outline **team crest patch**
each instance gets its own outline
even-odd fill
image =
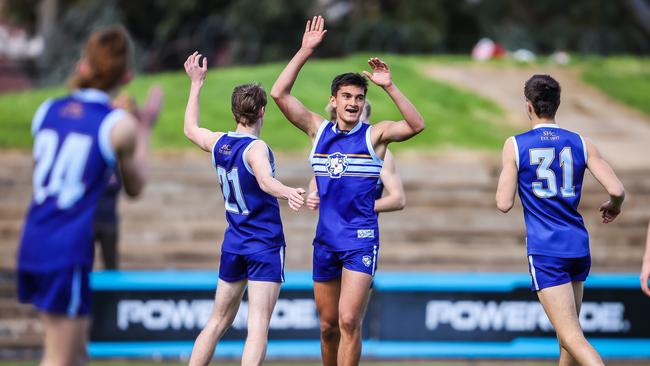
[[[327,164],[327,169],[331,178],[340,178],[345,171],[346,171],[349,164],[347,159],[347,155],[338,152],[328,155]]]
[[[366,267],[370,267],[372,263],[372,258],[368,255],[366,255],[362,257],[362,261],[363,263]]]

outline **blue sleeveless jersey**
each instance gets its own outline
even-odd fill
[[[384,185],[381,179],[378,179],[376,183],[375,192],[375,200],[379,199],[382,197],[384,188]]]
[[[586,147],[580,135],[560,128],[554,124],[542,124],[529,131],[513,138],[515,148],[518,171],[518,185],[519,195],[523,205],[527,233],[526,237],[528,254],[546,255],[565,258],[589,256],[589,238],[582,218],[578,211],[587,157]]]
[[[99,90],[87,89],[78,91],[67,97],[46,101],[35,114],[32,125],[34,144],[33,152],[35,163],[33,178],[33,198],[24,224],[18,257],[19,270],[43,271],[81,265],[91,269],[94,255],[93,234],[93,220],[98,198],[105,189],[110,172],[116,160],[110,140],[110,132],[115,123],[124,117],[124,111],[111,108],[109,96]]]
[[[324,120],[315,138],[310,160],[316,179],[320,198],[319,219],[314,244],[324,245],[335,251],[344,251],[379,245],[379,234],[377,218],[374,207],[379,176],[383,161],[376,156],[370,140],[370,124],[358,123],[350,132],[338,131],[335,123]]]
[[[265,192],[260,188],[251,168],[246,161],[246,154],[258,139],[252,135],[229,132],[218,139],[212,150],[213,163],[216,169],[224,199],[227,219],[229,225],[225,232],[222,247],[222,251],[230,253],[246,255],[275,247],[285,246],[285,241],[277,199]],[[273,153],[269,147],[270,163],[275,175],[275,163]]]

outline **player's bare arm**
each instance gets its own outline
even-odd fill
[[[281,111],[290,122],[307,134],[313,139],[314,138],[323,119],[320,115],[310,111],[294,96],[290,93],[301,69],[313,53],[315,49],[322,41],[327,31],[324,27],[326,21],[320,16],[316,16],[311,20],[307,21],[301,47],[281,73],[271,89],[271,95]]]
[[[279,199],[284,199],[288,201],[289,207],[297,212],[304,204],[304,196],[305,190],[301,188],[296,188],[288,187],[272,176],[272,168],[269,162],[268,146],[262,141],[257,141],[250,149],[246,156],[247,162],[251,168],[261,189],[265,192]]]
[[[620,214],[622,205],[625,198],[625,191],[623,185],[614,172],[611,167],[602,156],[597,148],[588,138],[584,139],[586,145],[588,158],[587,163],[587,167],[595,178],[605,189],[611,198],[600,206],[600,210],[602,214],[603,223],[610,223]]]
[[[384,89],[393,101],[402,115],[404,119],[399,121],[382,121],[372,126],[371,133],[372,142],[379,157],[384,155],[387,143],[403,141],[409,139],[422,131],[425,127],[424,119],[411,102],[397,87],[393,81],[390,69],[386,63],[378,58],[371,58],[368,63],[372,69],[372,73],[365,70],[363,72],[374,84]]]
[[[518,172],[516,164],[516,160],[514,146],[512,138],[508,138],[504,145],[502,155],[502,170],[499,178],[496,195],[496,204],[498,209],[503,212],[506,213],[513,207],[516,193]]]
[[[640,281],[642,290],[646,295],[650,297],[650,289],[648,283],[650,276],[650,221],[648,224],[648,230],[646,238],[645,252],[643,258],[642,266],[640,274]]]
[[[374,210],[378,213],[383,212],[389,212],[401,210],[405,207],[406,201],[402,181],[398,173],[392,154],[388,149],[385,154],[384,163],[380,172],[380,178],[383,183],[386,194],[375,201],[375,206]]]
[[[191,81],[190,90],[184,120],[184,133],[189,140],[206,152],[211,152],[211,148],[223,133],[213,131],[199,126],[200,108],[200,94],[207,72],[207,59],[204,57],[201,63],[202,54],[195,52],[188,57],[184,65],[185,70]]]
[[[309,191],[307,195],[306,204],[307,208],[311,210],[316,210],[319,208],[320,200],[316,181],[315,176],[312,176],[309,183],[308,187]]]
[[[132,197],[138,196],[142,191],[146,183],[147,171],[147,165],[146,152],[148,149],[150,137],[150,127],[141,125],[139,126],[134,116],[127,112],[123,118],[115,124],[111,132],[111,142],[116,155],[123,181],[125,192]]]

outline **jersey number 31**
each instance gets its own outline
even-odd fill
[[[543,182],[532,182],[532,188],[533,192],[537,197],[544,198],[550,198],[556,196],[558,192],[557,180],[554,172],[550,167],[555,158],[555,148],[538,148],[536,149],[529,149],[530,165],[539,165],[536,172],[538,180],[546,179],[547,187],[544,187]],[[560,162],[560,166],[562,170],[562,185],[560,188],[561,195],[564,197],[570,197],[575,196],[575,187],[573,184],[573,159],[570,147],[564,147],[559,154]]]

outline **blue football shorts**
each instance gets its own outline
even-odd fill
[[[220,262],[219,274],[219,278],[227,282],[236,282],[245,279],[256,281],[276,282],[280,283],[284,282],[284,264],[285,246],[280,246],[267,249],[251,254],[237,254],[222,251]]]
[[[38,272],[19,270],[17,278],[17,286],[19,301],[23,303],[31,303],[40,311],[57,315],[65,315],[72,318],[89,314],[92,306],[92,293],[89,284],[89,278],[90,270],[81,266],[76,266],[63,269]]]
[[[374,277],[377,267],[378,249],[377,245],[346,251],[333,251],[321,244],[313,244],[313,281],[322,282],[333,280],[341,277],[343,268],[353,271],[365,273]]]
[[[531,276],[531,291],[538,291],[545,288],[556,286],[575,281],[585,281],[589,273],[591,265],[591,259],[589,255],[583,257],[573,258],[563,258],[533,254],[528,256],[529,271]]]

